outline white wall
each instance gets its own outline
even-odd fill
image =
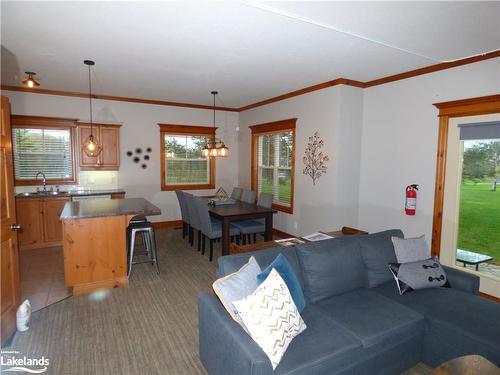
[[[359,227],[371,231],[376,231],[391,228],[401,228],[407,236],[415,236],[423,234],[430,240],[432,236],[432,223],[438,127],[438,111],[432,103],[497,94],[500,92],[500,58],[498,58],[369,88],[364,90],[363,120],[358,223]],[[414,183],[420,184],[417,201],[417,211],[415,216],[404,215],[405,186]]]
[[[160,136],[158,123],[212,126],[212,110],[182,108],[102,100],[93,100],[94,122],[122,123],[120,134],[121,165],[118,175],[118,186],[126,190],[127,197],[143,197],[149,200],[162,209],[162,215],[149,218],[153,221],[175,220],[180,218],[179,206],[174,192],[161,191],[160,182]],[[3,91],[1,95],[7,95],[10,100],[13,114],[79,118],[83,121],[87,121],[89,117],[88,99],[26,93]],[[238,144],[237,139],[238,113],[217,111],[217,118],[218,134],[230,149],[230,156],[226,159],[218,159],[216,170],[216,187],[222,186],[228,191],[238,184]],[[152,147],[153,151],[147,169],[141,169],[139,165],[134,163],[125,153],[129,150],[133,150],[137,147]],[[193,192],[207,194],[207,191]]]
[[[297,117],[295,164],[295,180],[294,211],[292,215],[280,212],[275,217],[275,228],[292,234],[303,235],[319,230],[333,230],[345,225],[355,226],[357,223],[360,149],[361,141],[362,109],[362,89],[346,86],[337,86],[310,93],[246,111],[240,113],[239,152],[239,181],[241,186],[250,188],[251,154],[251,135],[248,126],[263,123]],[[328,172],[313,186],[311,178],[302,173],[303,167],[302,158],[308,139],[317,130],[326,144],[321,150],[330,156]]]

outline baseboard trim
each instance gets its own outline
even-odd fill
[[[296,237],[293,235],[273,228],[273,235],[281,238],[285,238]]]
[[[486,299],[488,299],[494,301],[498,303],[500,303],[500,298],[494,296],[481,292],[480,291],[480,296]]]
[[[172,220],[168,221],[152,222],[154,228],[156,229],[163,228],[182,227],[182,220]]]

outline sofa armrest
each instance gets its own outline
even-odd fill
[[[201,293],[198,298],[199,334],[199,345],[200,357],[203,364],[209,375],[270,375],[273,373],[271,363],[269,359],[261,349],[243,329],[231,318],[225,309],[216,297],[208,293]]]
[[[471,274],[467,272],[461,271],[455,268],[446,266],[442,266],[446,273],[449,282],[452,288],[456,289],[473,294],[478,295],[479,291],[480,278],[478,276]]]

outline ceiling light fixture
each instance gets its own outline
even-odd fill
[[[36,81],[37,80],[33,77],[37,74],[35,72],[31,72],[27,71],[24,73],[28,75],[28,77],[24,80],[22,82],[23,84],[29,86],[27,87],[32,88],[36,86],[40,86],[40,83]]]
[[[84,60],[84,64],[88,66],[89,95],[90,113],[90,134],[87,138],[83,144],[83,150],[86,155],[90,157],[94,157],[98,156],[102,149],[101,144],[94,138],[93,133],[92,120],[93,122],[92,115],[92,99],[91,76],[91,66],[95,65],[95,62],[90,60]]]
[[[211,93],[213,96],[213,119],[214,135],[210,138],[202,149],[202,153],[204,157],[227,157],[229,154],[229,149],[220,138],[216,138],[216,130],[215,126],[216,114],[216,95],[219,93],[216,91],[212,91]]]

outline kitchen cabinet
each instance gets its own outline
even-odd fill
[[[21,250],[41,248],[62,245],[62,224],[60,220],[60,215],[66,202],[70,201],[70,197],[52,197],[48,198],[40,198],[16,199],[16,208],[19,225],[21,223],[21,229],[18,233],[19,245]]]
[[[92,127],[92,133],[94,137],[102,146],[102,151],[97,157],[89,157],[84,153],[82,148],[83,144],[90,134],[91,132],[91,128],[89,123],[78,123],[78,139],[80,159],[80,170],[118,170],[120,166],[120,154],[119,139],[120,125],[98,124],[93,124]]]

